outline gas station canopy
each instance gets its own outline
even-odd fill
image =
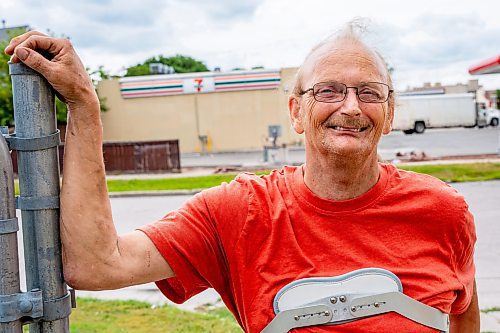
[[[486,60],[476,65],[469,68],[469,74],[474,75],[500,73],[500,55]]]

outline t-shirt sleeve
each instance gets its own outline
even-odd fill
[[[230,294],[229,271],[227,257],[227,251],[231,251],[229,240],[237,236],[239,221],[244,220],[247,208],[244,201],[245,194],[240,183],[232,181],[231,185],[225,184],[199,193],[185,203],[180,209],[170,212],[160,220],[140,228],[152,241],[173,270],[175,277],[155,282],[160,289],[172,302],[181,303],[200,292],[208,288],[213,287],[222,295]]]
[[[451,307],[451,314],[459,314],[464,312],[467,310],[472,298],[475,278],[474,250],[476,239],[476,234],[474,222],[474,218],[468,209],[468,205],[464,202],[463,218],[458,223],[459,228],[456,232],[458,238],[453,249],[454,253],[454,269],[458,280],[461,285],[461,289],[456,291],[457,296]]]

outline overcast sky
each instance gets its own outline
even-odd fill
[[[39,31],[69,36],[86,66],[96,68],[100,65],[115,74],[152,56],[161,54],[168,56],[179,54],[191,56],[202,61],[211,69],[218,66],[224,71],[237,67],[250,68],[258,65],[268,68],[294,67],[299,65],[312,46],[357,16],[370,20],[368,38],[394,69],[394,83],[398,89],[421,85],[425,82],[448,84],[464,83],[477,77],[487,90],[500,88],[500,74],[473,76],[468,75],[468,68],[486,59],[500,55],[500,0],[421,0],[417,1],[329,0],[222,0],[216,1],[194,0],[89,0],[73,1],[51,0],[0,0],[0,19],[5,19],[7,26],[27,25]]]

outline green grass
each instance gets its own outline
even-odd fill
[[[108,181],[108,187],[110,192],[159,190],[198,189],[207,188],[221,184],[223,182],[228,182],[235,178],[235,174],[226,174],[222,175],[213,175],[196,177],[158,179],[109,180]],[[432,175],[442,180],[450,182],[480,181],[496,179],[500,179],[500,163],[467,163],[465,164],[420,165],[412,166],[400,166],[401,169],[413,171]]]
[[[132,179],[122,180],[118,179],[108,180],[108,188],[110,192],[135,191],[173,190],[177,190],[188,189],[186,190],[209,188],[220,184],[223,182],[230,182],[235,176],[235,174],[222,174],[218,175],[214,175],[194,177],[167,178],[161,179]]]
[[[172,306],[152,307],[147,303],[136,301],[106,301],[87,298],[78,298],[77,305],[70,317],[71,333],[175,333],[179,332],[200,333],[204,332],[219,333],[239,333],[243,332],[227,309],[223,308],[207,313],[194,313],[180,310]]]
[[[107,180],[109,192],[142,191],[175,190],[188,190],[209,188],[234,179],[237,174],[220,174],[195,177],[182,177],[158,179],[117,179]],[[409,165],[397,167],[405,170],[409,170],[434,176],[444,181],[451,182],[483,181],[487,180],[500,179],[500,163],[466,163],[462,164]],[[18,184],[16,180],[16,194],[18,194]],[[260,171],[256,174],[262,174],[269,173]]]
[[[490,307],[492,308],[482,309],[481,312],[485,313],[496,312],[500,312],[500,307]]]
[[[112,192],[135,191],[145,191],[168,190],[183,190],[204,189],[219,185],[223,182],[229,182],[234,179],[237,174],[235,173],[229,173],[227,174],[209,175],[205,176],[191,177],[181,177],[157,179],[129,179],[125,180],[115,179],[107,181],[109,191]],[[271,171],[258,171],[257,175],[267,174]]]
[[[448,164],[426,165],[404,166],[400,166],[401,169],[414,171],[434,176],[444,181],[453,182],[481,181],[497,179],[500,179],[500,163],[466,163],[462,164]]]
[[[73,310],[70,319],[71,333],[179,333],[183,332],[196,333],[206,332],[211,333],[239,333],[243,332],[230,312],[224,307],[211,310],[206,313],[196,313],[183,311],[171,306],[152,307],[149,303],[134,301],[107,301],[88,298],[77,298],[77,308]],[[481,310],[486,313],[500,310],[498,307]],[[27,324],[23,331],[28,332]]]

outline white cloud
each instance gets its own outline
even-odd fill
[[[44,32],[48,29],[55,33],[70,36],[86,65],[95,68],[101,65],[114,72],[158,54],[168,55],[183,54],[202,60],[209,68],[220,67],[224,70],[240,67],[264,66],[270,68],[298,66],[312,46],[354,17],[367,17],[372,21],[370,40],[385,57],[389,64],[395,68],[395,82],[402,88],[427,82],[465,82],[472,78],[466,70],[478,62],[498,54],[500,42],[500,20],[496,17],[500,11],[500,3],[495,0],[472,1],[464,0],[420,0],[418,4],[388,0],[347,2],[318,0],[250,0],[244,1],[222,0],[216,1],[194,0],[118,0],[70,2],[59,0],[11,0],[1,0],[0,5],[0,19],[5,18],[10,26],[27,24]],[[488,88],[500,88],[500,74],[493,76],[476,77]]]

